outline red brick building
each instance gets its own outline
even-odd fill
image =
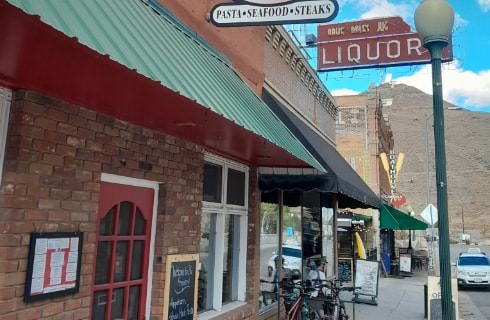
[[[380,198],[385,197],[390,194],[391,190],[388,174],[383,167],[380,157],[381,152],[388,154],[394,147],[393,135],[389,122],[383,114],[383,102],[376,88],[373,84],[365,94],[335,97],[339,108],[339,115],[336,122],[337,134],[337,149],[371,188]],[[365,235],[369,248],[379,249],[380,232],[379,223],[379,214],[378,210],[366,209],[363,213],[372,217],[372,225],[375,232]]]
[[[0,1],[0,130],[0,319],[161,319],[175,311],[183,318],[199,313],[199,319],[259,319],[259,281],[260,211],[259,168],[306,169],[321,174],[326,169],[260,98],[269,71],[265,71],[268,28],[216,29],[205,18],[215,1],[162,1],[166,9],[151,1],[111,2]],[[325,134],[333,140],[327,124],[335,119],[335,107],[327,90],[312,74],[312,69],[293,54],[295,83],[318,109],[313,114],[312,123],[323,126]],[[172,273],[178,281],[193,283],[195,296],[186,296],[184,300],[172,300]],[[200,261],[181,272],[168,270],[170,261],[192,261]],[[66,285],[71,289],[76,284],[78,291],[48,297]],[[179,308],[188,298],[195,304]],[[72,243],[80,243],[80,256]],[[275,84],[269,72],[269,89]]]

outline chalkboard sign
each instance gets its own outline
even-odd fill
[[[378,261],[374,261],[358,259],[356,262],[355,287],[361,287],[355,290],[355,295],[361,295],[373,297],[377,297],[378,293],[379,267]]]
[[[352,280],[353,268],[353,262],[352,258],[338,258],[338,276],[339,280],[348,282]]]
[[[193,254],[189,255],[177,255],[167,256],[165,284],[164,309],[164,319],[173,320],[193,320],[197,319],[197,280],[198,258],[199,254]]]

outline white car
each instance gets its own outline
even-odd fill
[[[458,288],[467,287],[485,287],[490,288],[490,260],[485,254],[481,253],[462,253],[458,258],[456,265],[458,284]]]
[[[300,245],[290,245],[284,244],[282,247],[282,256],[284,261],[283,268],[292,272],[300,274],[301,270],[301,260],[302,254]],[[275,275],[276,263],[275,263],[278,256],[275,251],[269,260],[268,265],[268,273],[269,277],[273,277]]]

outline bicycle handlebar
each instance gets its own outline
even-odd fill
[[[323,288],[332,289],[340,291],[353,291],[358,289],[362,289],[362,287],[354,287],[356,286],[349,287],[337,286],[336,283],[342,283],[342,281],[337,279],[333,280],[319,280],[321,284],[314,284],[315,281],[308,280],[302,281],[293,282],[285,283],[282,281],[269,281],[260,279],[260,283],[278,284],[286,287],[300,289],[304,291],[309,291]]]

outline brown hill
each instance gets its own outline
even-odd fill
[[[448,200],[451,237],[456,238],[462,231],[464,218],[464,231],[471,234],[473,240],[490,240],[490,213],[488,209],[490,202],[490,113],[474,112],[463,109],[455,110],[456,106],[445,102],[445,121],[448,188]],[[430,192],[430,202],[436,205],[434,143],[432,109],[432,97],[413,87],[401,84],[393,85],[384,84],[378,88],[381,98],[386,99],[393,98],[392,106],[384,107],[383,112],[389,119],[394,135],[396,151],[406,153],[405,163],[399,176],[398,189],[407,197],[407,201],[416,213],[420,213],[427,205],[426,140],[428,136]],[[426,120],[428,116],[427,127],[426,131]]]

